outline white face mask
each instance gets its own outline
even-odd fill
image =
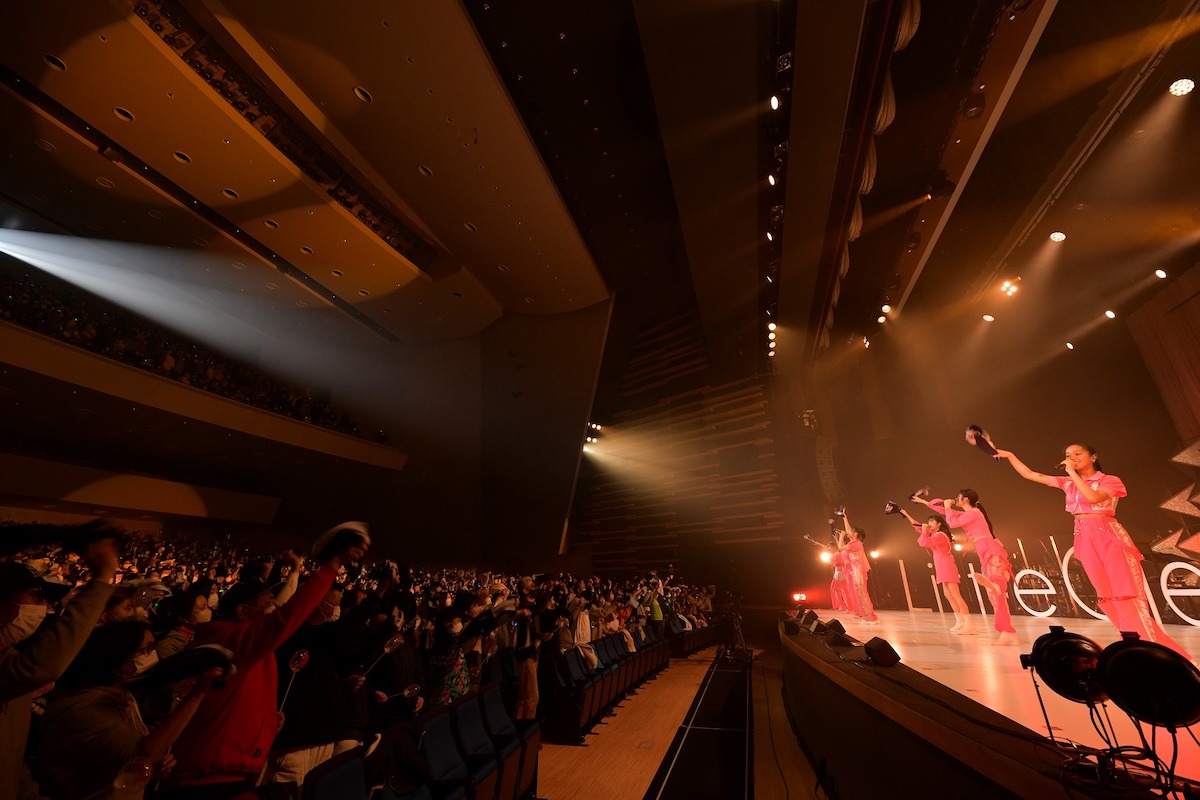
[[[191,620],[192,624],[204,624],[210,622],[212,618],[212,609],[206,607],[206,608],[197,612],[193,615]]]
[[[16,604],[18,609],[16,617],[9,623],[0,627],[0,645],[6,648],[29,638],[40,625],[47,615],[48,606],[43,604]]]
[[[139,654],[134,657],[133,661],[136,673],[141,673],[158,662],[159,658],[156,650],[146,654]]]

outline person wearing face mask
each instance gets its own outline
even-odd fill
[[[243,794],[255,785],[282,722],[277,707],[278,673],[275,652],[312,614],[327,595],[342,564],[359,561],[369,549],[370,539],[365,523],[340,524],[319,537],[314,547],[314,558],[319,566],[285,605],[276,610],[271,592],[262,580],[252,578],[231,587],[221,599],[220,618],[198,628],[193,645],[216,644],[235,652],[237,672],[230,678],[225,691],[207,696],[175,750],[178,763],[165,781],[159,797],[174,800],[221,800]]]
[[[143,762],[159,776],[174,763],[169,751],[198,708],[220,670],[210,670],[184,688],[177,706],[151,731],[144,722],[135,698],[126,689],[126,682],[158,662],[154,641],[148,625],[137,621],[120,621],[97,627],[60,680],[43,721],[37,765],[40,788],[52,800],[79,800],[95,796],[113,785],[119,771],[136,762]],[[126,791],[123,797],[141,797],[141,791]]]
[[[81,548],[81,560],[89,568],[90,579],[63,612],[52,621],[46,622],[47,594],[67,588],[45,582],[26,566],[12,562],[0,562],[0,679],[0,786],[18,800],[40,797],[22,757],[30,725],[32,695],[60,677],[80,649],[95,626],[113,590],[112,582],[117,570],[117,547],[114,537],[93,540]]]

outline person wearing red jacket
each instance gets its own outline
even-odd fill
[[[236,674],[229,678],[224,689],[210,692],[174,746],[176,762],[160,797],[172,800],[225,800],[247,792],[255,785],[281,723],[276,707],[278,672],[274,653],[307,619],[327,595],[342,565],[362,559],[370,545],[364,523],[345,523],[324,534],[317,543],[319,568],[302,584],[288,602],[276,609],[272,595],[265,583],[252,581],[233,586],[222,599],[219,607],[225,619],[198,626],[192,646],[215,643],[233,651]],[[336,552],[331,553],[322,543],[335,542]],[[293,569],[299,568],[300,559],[293,552]]]

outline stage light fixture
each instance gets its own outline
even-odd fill
[[[772,232],[768,231],[766,234],[766,237],[769,242],[773,241],[773,236]]]
[[[955,190],[957,185],[954,181],[949,179],[948,175],[945,170],[938,170],[934,175],[929,185],[926,196],[926,200],[934,200],[950,196]]]
[[[1113,702],[1135,720],[1166,728],[1171,731],[1200,722],[1200,671],[1187,659],[1169,648],[1158,643],[1139,640],[1137,633],[1123,632],[1121,641],[1109,645],[1099,656],[1097,670],[1101,684]]]
[[[780,101],[778,95],[771,95],[770,102],[772,110],[778,110],[780,106]]]
[[[1054,231],[1049,235],[1049,239],[1053,242],[1059,243],[1066,239],[1066,234],[1061,231]]]
[[[769,350],[767,354],[769,358],[770,357],[774,357],[776,354],[776,350]]]
[[[819,554],[819,560],[824,563],[830,563],[832,559],[832,555],[827,551],[824,551]]]
[[[1162,269],[1157,269],[1154,274],[1157,278],[1162,279],[1166,279],[1167,275],[1166,271]]]
[[[768,335],[768,339],[772,341],[776,339],[777,335],[775,332],[769,332]]]
[[[885,314],[892,312],[892,306],[888,303],[884,303],[881,307],[881,311]]]
[[[774,173],[769,174],[767,179],[770,186],[776,186],[776,179]]]
[[[1098,665],[1102,650],[1096,642],[1079,634],[1069,633],[1061,626],[1050,626],[1049,633],[1043,635],[1034,642],[1030,653],[1021,655],[1020,660],[1021,666],[1026,669],[1033,669],[1048,687],[1061,696],[1074,702],[1090,705],[1105,701],[1108,697],[1098,678]]]
[[[1105,315],[1108,319],[1114,319],[1116,315],[1114,311],[1110,310],[1106,310],[1105,313],[1104,311]]]
[[[772,349],[776,347],[777,343],[778,342],[772,341],[770,341],[768,345]]]
[[[1020,276],[1011,280],[1005,280],[999,289],[1007,295],[1005,296],[1011,297],[1019,290],[1019,286]]]
[[[962,113],[965,118],[973,120],[980,118],[983,114],[986,107],[986,96],[981,92],[971,92],[964,100]]]
[[[886,322],[886,316],[882,315],[880,315],[877,319],[878,323],[882,324]]]
[[[1066,346],[1068,350],[1072,350],[1075,348],[1074,347],[1073,343],[1067,341]]]
[[[991,323],[995,320],[994,315],[986,314],[982,316],[983,321]]]
[[[776,323],[774,322],[769,322],[767,326],[768,331],[775,331],[777,327]]]
[[[1173,82],[1168,89],[1169,93],[1174,96],[1184,96],[1193,91],[1195,87],[1195,82],[1191,79],[1187,78],[1183,78]]]
[[[963,546],[961,543],[957,543],[953,545],[953,547],[956,552],[960,552],[963,550]]]
[[[871,550],[869,553],[870,558],[874,559],[878,559],[880,555],[880,551],[876,550]]]
[[[869,349],[870,345],[870,342],[868,337],[864,336],[863,339],[864,347]]]

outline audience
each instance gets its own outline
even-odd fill
[[[229,399],[329,429],[386,444],[389,436],[382,429],[370,434],[360,430],[347,415],[307,392],[281,383],[265,373],[170,332],[45,273],[32,273],[27,267],[0,254],[0,319],[116,360]]]
[[[419,714],[497,681],[513,718],[541,719],[555,694],[559,654],[576,649],[592,665],[598,660],[592,641],[616,635],[623,651],[634,652],[647,641],[646,629],[670,620],[690,628],[706,626],[716,588],[687,587],[654,575],[627,581],[565,575],[507,576],[461,570],[414,570],[388,562],[364,564],[370,536],[362,523],[345,523],[324,535],[307,561],[291,551],[276,557],[225,544],[127,533],[119,545],[114,531],[92,527],[88,543],[53,541],[54,526],[32,526],[34,544],[0,562],[0,724],[4,731],[0,778],[23,799],[98,796],[117,783],[136,798],[152,783],[156,799],[225,798],[303,783],[309,770],[342,750],[363,744],[370,780],[419,784],[425,772],[414,721]],[[235,669],[187,673],[175,665],[211,647],[227,655]],[[46,709],[41,727],[30,732],[31,708],[39,694]],[[174,676],[155,690],[139,683],[139,675]],[[41,788],[31,780],[26,753]],[[58,600],[58,614],[45,613]]]

